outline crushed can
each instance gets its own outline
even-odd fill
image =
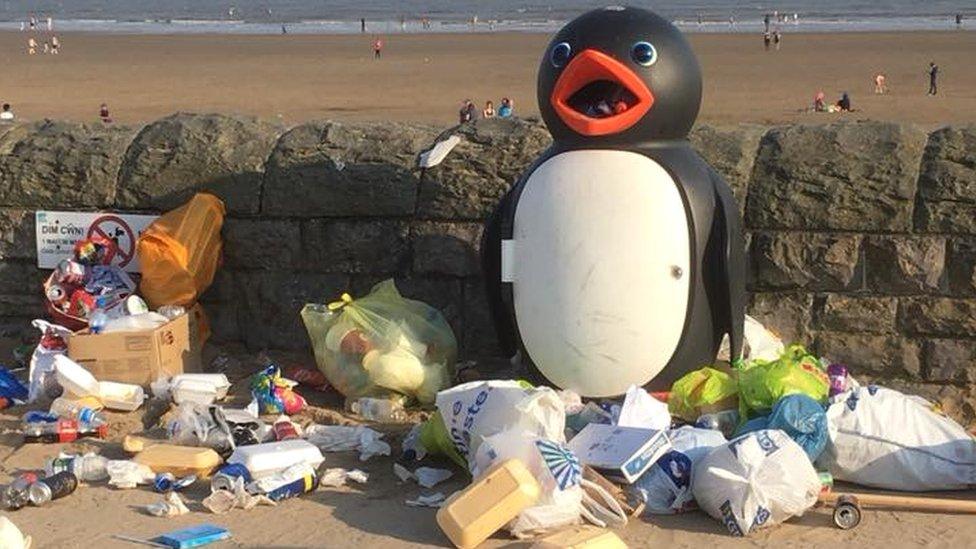
[[[297,479],[286,483],[275,488],[267,493],[266,496],[273,501],[277,502],[286,499],[299,496],[303,494],[314,490],[317,485],[317,479],[315,473],[308,473]]]
[[[219,469],[211,478],[211,487],[212,491],[223,490],[232,490],[235,482],[237,478],[242,478],[245,485],[251,482],[252,476],[246,466],[239,464],[226,464]]]

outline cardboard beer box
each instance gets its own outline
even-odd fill
[[[671,444],[665,432],[657,430],[590,423],[568,443],[568,447],[576,454],[582,464],[589,465],[609,479],[621,481],[630,484],[636,480],[660,458],[671,449]]]
[[[178,374],[202,371],[200,351],[202,343],[199,333],[198,320],[203,313],[198,304],[184,314],[157,328],[148,330],[92,334],[82,330],[68,338],[68,357],[83,366],[100,381],[110,381],[133,384],[148,388],[149,383],[161,377],[171,377]]]

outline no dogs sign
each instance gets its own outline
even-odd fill
[[[35,216],[38,268],[54,269],[61,260],[72,258],[75,243],[79,240],[92,237],[97,235],[115,242],[118,249],[113,262],[128,272],[139,272],[138,258],[135,253],[136,240],[141,232],[159,216],[151,215],[139,215],[87,212],[36,211]]]

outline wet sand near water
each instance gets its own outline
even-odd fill
[[[537,115],[535,76],[548,36],[540,34],[507,33],[487,34],[387,35],[382,61],[372,60],[372,35],[173,35],[63,34],[61,55],[25,55],[26,32],[0,32],[0,101],[9,102],[20,119],[32,120],[47,118],[96,121],[100,103],[108,103],[115,121],[139,124],[177,111],[243,113],[292,125],[310,119],[417,121],[445,125],[455,123],[461,99],[472,98],[480,110],[486,99],[514,98],[519,116]],[[848,117],[913,122],[928,128],[976,122],[976,71],[972,70],[976,46],[976,32],[940,32],[785,34],[781,50],[765,52],[760,35],[689,35],[706,74],[704,106],[699,121],[714,123],[821,123]],[[844,90],[851,93],[855,114],[805,113],[818,89],[833,103]],[[941,65],[940,96],[927,98],[929,60]],[[879,71],[885,72],[891,94],[875,97],[873,77]]]

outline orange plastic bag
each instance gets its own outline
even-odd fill
[[[225,213],[224,203],[212,194],[198,193],[186,204],[163,215],[149,226],[138,238],[137,250],[142,272],[140,292],[153,309],[166,305],[180,305],[186,307],[193,305],[212,282],[219,264],[222,246],[220,234]]]

